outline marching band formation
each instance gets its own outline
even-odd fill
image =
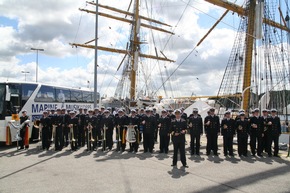
[[[138,152],[141,140],[143,144],[144,153],[148,152],[152,153],[157,139],[159,140],[159,153],[168,153],[169,145],[171,140],[173,144],[174,152],[172,166],[176,166],[178,151],[183,166],[187,167],[185,152],[186,141],[185,134],[190,133],[190,154],[200,156],[200,137],[205,133],[207,139],[206,150],[206,155],[213,154],[218,157],[218,137],[221,133],[223,137],[223,150],[224,156],[234,156],[233,149],[233,139],[237,134],[238,156],[248,156],[248,138],[250,138],[250,151],[253,156],[262,156],[263,151],[267,153],[270,158],[273,155],[277,157],[279,149],[278,145],[279,137],[281,133],[281,125],[280,120],[275,109],[269,110],[263,109],[261,116],[259,109],[254,109],[251,116],[247,117],[244,110],[240,110],[238,116],[232,118],[231,112],[226,111],[222,120],[215,113],[215,109],[211,108],[208,112],[208,116],[203,119],[198,113],[198,109],[194,108],[192,112],[188,117],[183,108],[174,110],[162,110],[160,115],[157,113],[155,108],[140,109],[132,109],[128,114],[121,108],[114,111],[110,108],[101,107],[93,109],[79,109],[79,113],[73,110],[59,109],[48,109],[44,111],[39,123],[39,130],[41,131],[42,149],[49,150],[53,142],[56,151],[60,151],[65,147],[70,146],[72,151],[75,151],[81,147],[87,146],[87,151],[93,151],[100,147],[104,151],[111,151],[116,140],[116,151],[126,151],[126,145],[129,144],[129,152],[135,153]],[[23,150],[24,146],[24,131],[22,131],[20,145]],[[24,111],[20,120],[23,122],[29,118]],[[272,152],[272,144],[274,141],[274,152]],[[113,137],[115,131],[115,140]]]

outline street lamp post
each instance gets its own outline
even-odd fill
[[[31,73],[27,71],[21,71],[21,73],[24,73],[25,77],[25,83],[26,81],[26,74]]]
[[[38,48],[31,48],[31,50],[36,51],[36,82],[38,82],[38,52],[40,51],[44,51],[44,49]]]

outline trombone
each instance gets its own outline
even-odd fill
[[[102,143],[103,147],[103,151],[107,150],[106,149],[106,130],[109,128],[105,125],[104,124],[103,131],[103,139],[102,141],[103,145]]]
[[[71,142],[70,140],[71,144],[71,148],[72,150],[75,146],[75,140],[74,135],[73,124],[69,124],[70,131],[71,135]]]

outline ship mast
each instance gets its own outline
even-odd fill
[[[136,0],[135,3],[133,22],[134,22],[133,29],[133,38],[131,50],[132,54],[131,68],[130,79],[131,77],[130,95],[130,99],[133,100],[135,99],[136,89],[136,73],[138,65],[139,54],[140,42],[138,36],[139,38],[140,27],[139,8],[139,0]]]
[[[254,66],[253,50],[255,45],[256,39],[260,39],[255,34],[258,30],[255,22],[256,18],[255,15],[257,11],[256,8],[259,3],[264,3],[264,0],[247,0],[246,6],[245,8],[234,3],[224,0],[204,0],[215,5],[226,9],[234,12],[243,17],[243,21],[241,24],[239,34],[236,38],[237,45],[234,45],[224,77],[217,96],[223,95],[232,94],[242,93],[242,103],[240,107],[248,111],[250,107],[251,90],[252,74],[252,70]],[[272,20],[268,16],[261,19],[260,26],[263,23],[274,28],[280,29],[289,33],[290,29],[285,25],[280,24]],[[222,99],[221,104],[226,103],[226,99]],[[241,88],[240,87],[240,81],[242,81]],[[234,100],[238,102],[235,98]]]
[[[130,23],[132,27],[129,45],[129,48],[123,49],[107,48],[109,47],[97,46],[98,51],[99,50],[106,51],[121,54],[125,54],[125,55],[118,69],[119,69],[126,57],[128,57],[128,64],[124,66],[122,77],[118,85],[121,85],[123,88],[123,83],[125,76],[129,75],[130,83],[130,92],[129,90],[131,100],[136,100],[136,79],[138,67],[138,62],[140,57],[158,60],[170,62],[176,62],[166,57],[161,57],[157,55],[151,55],[145,54],[140,52],[140,46],[143,42],[140,42],[140,28],[143,27],[154,30],[174,35],[173,33],[160,27],[157,27],[149,24],[141,23],[141,19],[151,23],[154,23],[163,26],[172,27],[165,23],[146,17],[142,16],[139,12],[140,0],[135,0],[134,7],[134,11],[133,13],[126,11],[121,10],[116,8],[98,4],[99,7],[108,10],[116,12],[121,14],[128,15],[132,16],[133,20],[108,14],[98,11],[98,12],[86,9],[78,9],[88,13],[96,14],[100,16],[120,21]],[[95,49],[96,46],[89,44],[96,40],[94,39],[83,44],[75,43],[70,43],[70,45],[77,47],[83,47]],[[87,1],[87,3],[96,6],[96,3]],[[116,91],[120,92],[118,86]]]

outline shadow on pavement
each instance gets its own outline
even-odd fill
[[[185,168],[181,167],[179,170],[177,167],[173,167],[171,171],[168,171],[168,174],[171,175],[172,178],[177,179],[178,179],[185,176],[189,174],[189,172],[187,172],[186,173]]]

